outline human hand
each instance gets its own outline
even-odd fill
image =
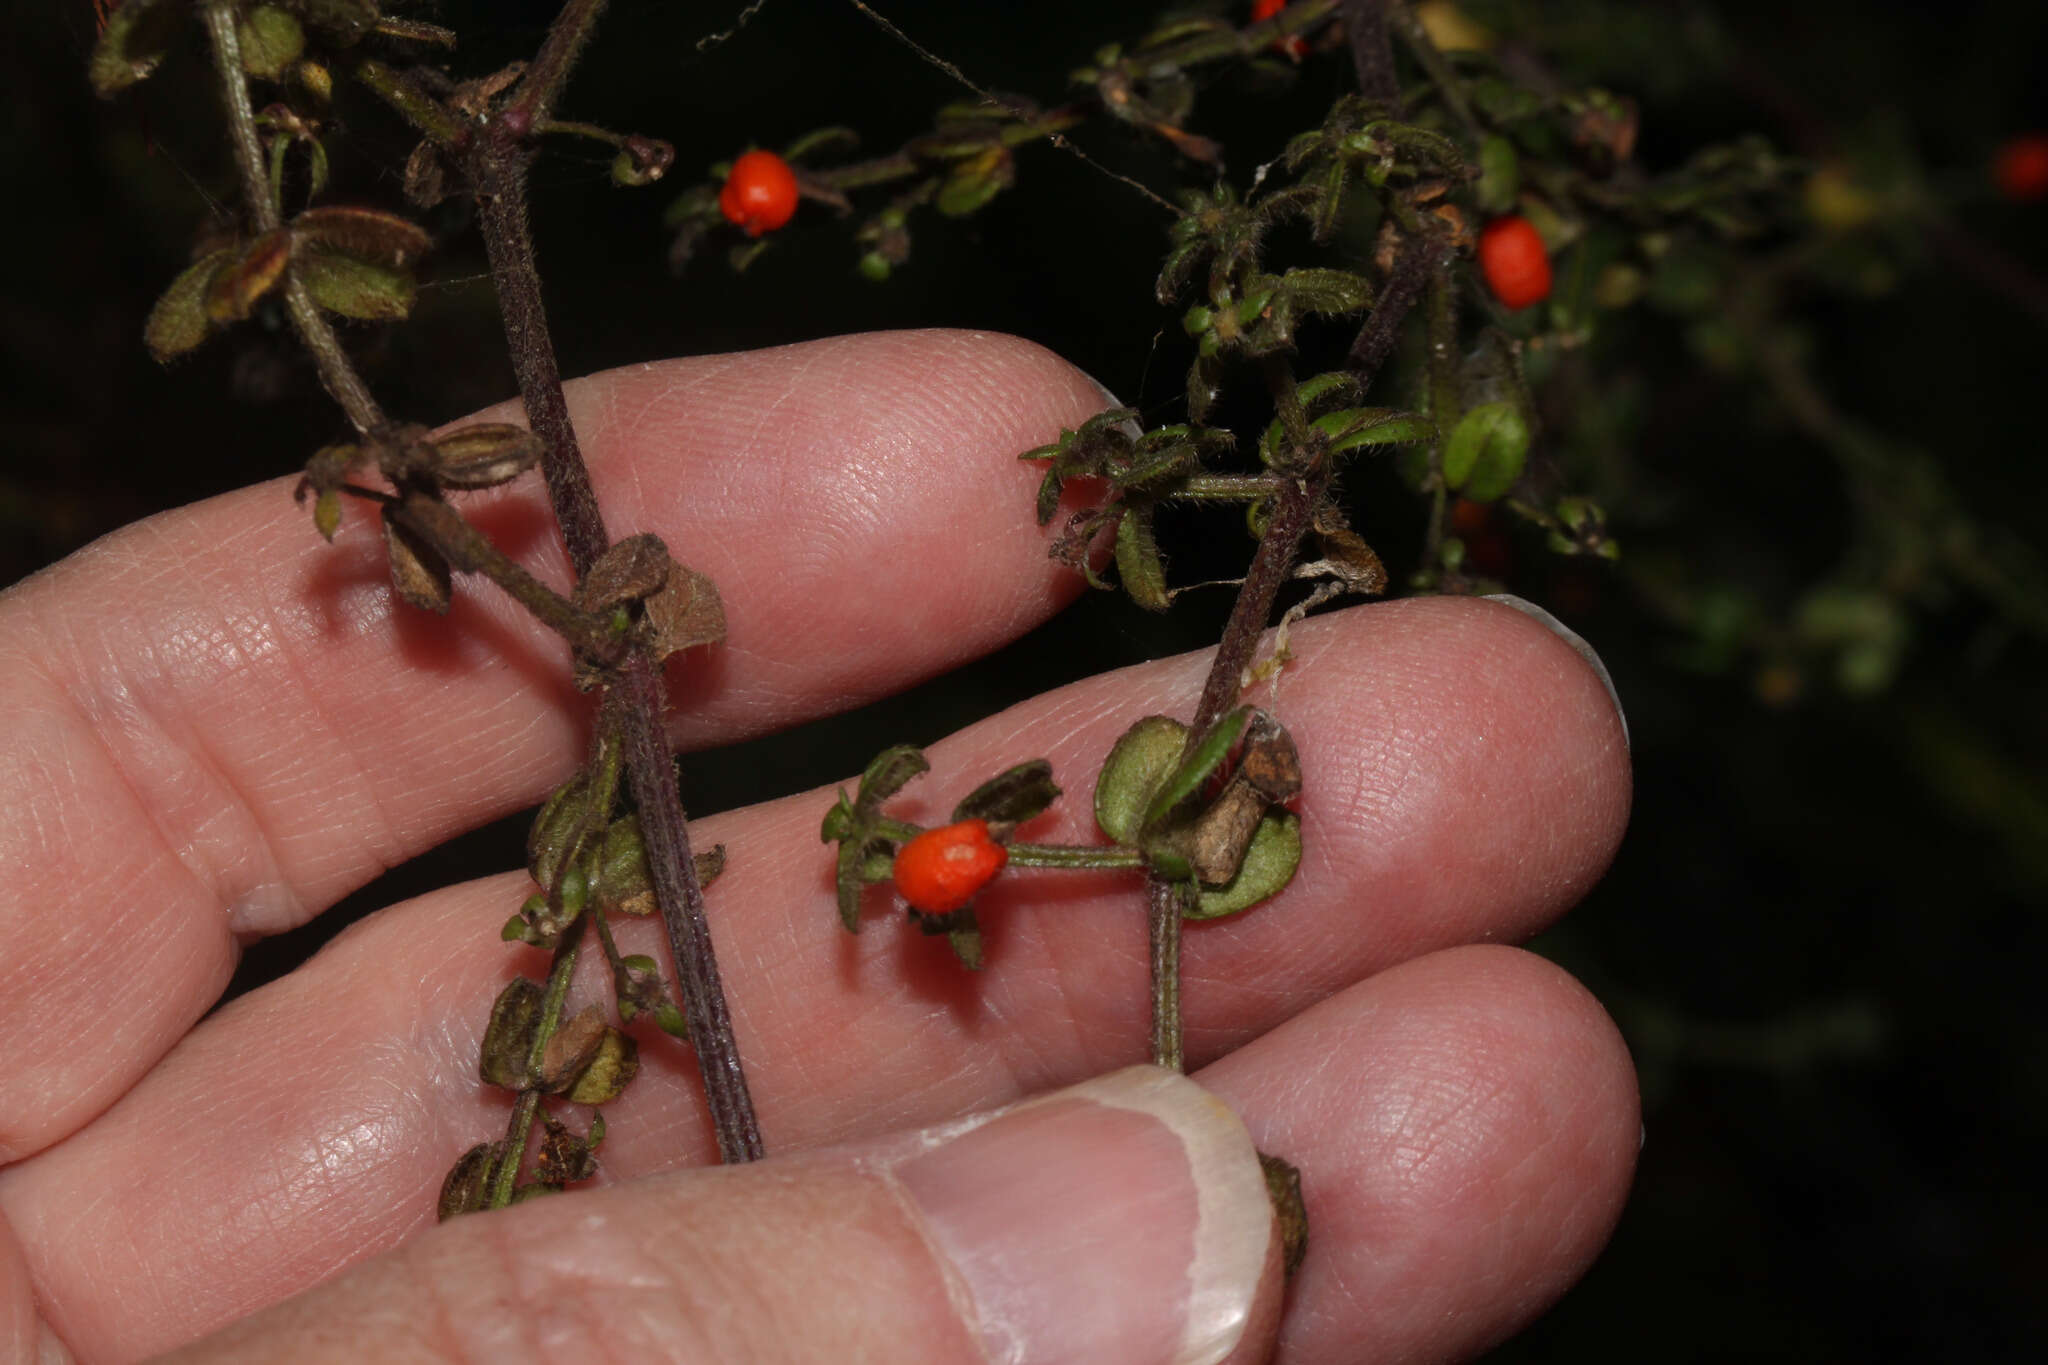
[[[1390,1362],[1471,1354],[1526,1322],[1584,1271],[1619,1212],[1639,1138],[1632,1067],[1600,1006],[1556,967],[1508,947],[1566,910],[1606,866],[1626,821],[1630,775],[1620,721],[1601,683],[1567,644],[1521,613],[1470,599],[1413,600],[1342,611],[1296,627],[1283,713],[1305,757],[1304,863],[1284,898],[1238,918],[1190,928],[1184,954],[1190,1083],[1142,1069],[994,1122],[948,1145],[903,1136],[1124,1067],[1146,1037],[1145,938],[1127,875],[1006,875],[981,898],[990,965],[978,976],[881,915],[856,939],[837,928],[818,791],[693,823],[693,838],[732,850],[711,923],[771,1160],[748,1168],[699,1169],[714,1151],[687,1049],[651,1042],[639,1078],[609,1111],[601,1187],[433,1226],[439,1181],[465,1147],[502,1133],[506,1103],[475,1076],[489,1002],[524,960],[496,932],[527,891],[524,873],[484,878],[387,908],[296,971],[208,1016],[245,941],[298,925],[394,863],[538,799],[583,757],[565,649],[487,585],[466,583],[445,623],[392,604],[374,522],[353,512],[330,548],[292,511],[282,479],[129,526],[0,598],[0,864],[11,872],[0,973],[0,1341],[17,1360],[60,1341],[81,1361],[127,1360],[192,1343],[192,1359],[965,1359],[1013,1334],[1022,1360],[1169,1359],[1175,1341],[1256,1359],[1279,1291],[1264,1207],[1244,1191],[1250,1139],[1301,1167],[1312,1240],[1276,1343],[1284,1361]],[[1049,616],[1077,590],[1028,516],[1037,472],[1014,456],[1102,406],[1089,380],[1027,343],[963,333],[906,333],[619,370],[571,386],[571,407],[615,534],[651,529],[722,587],[730,638],[670,667],[678,744],[703,748],[859,703],[983,653]],[[1068,790],[1033,837],[1094,840],[1086,793],[1109,742],[1140,714],[1191,711],[1206,660],[1186,655],[1080,681],[931,745],[934,770],[898,800],[936,814],[996,768],[1043,754]],[[501,544],[559,584],[567,571],[531,480],[465,504]],[[1189,1276],[1214,1290],[1191,1317]]]

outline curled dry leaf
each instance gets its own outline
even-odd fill
[[[401,599],[413,606],[445,615],[452,601],[452,572],[448,563],[438,550],[394,521],[388,507],[382,515],[392,587]]]

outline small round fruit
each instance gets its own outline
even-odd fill
[[[734,163],[719,197],[719,206],[724,217],[754,238],[785,225],[794,215],[800,197],[794,172],[780,156],[766,150],[754,150],[741,155]]]
[[[1289,35],[1275,41],[1274,48],[1296,61],[1302,60],[1308,54],[1308,45],[1300,35]],[[1249,18],[1255,23],[1273,18],[1286,7],[1287,0],[1254,0]]]
[[[1548,297],[1552,282],[1551,264],[1541,237],[1529,220],[1519,215],[1508,215],[1493,219],[1482,230],[1478,240],[1478,261],[1489,289],[1506,308],[1519,311]]]
[[[987,820],[971,819],[920,833],[902,846],[896,857],[892,873],[898,890],[914,909],[931,914],[946,914],[964,907],[1007,863],[1008,850],[991,838]]]
[[[2006,198],[2020,202],[2032,202],[2048,198],[2048,132],[2035,132],[2012,137],[2000,148],[1994,164],[1994,177],[2000,190]]]

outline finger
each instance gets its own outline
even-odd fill
[[[1258,1147],[1298,1165],[1310,1221],[1310,1251],[1292,1288],[1279,1357],[1293,1365],[1453,1360],[1473,1357],[1537,1317],[1581,1276],[1606,1242],[1626,1199],[1642,1134],[1633,1065],[1614,1025],[1591,995],[1557,968],[1527,953],[1494,945],[1440,952],[1402,965],[1304,1013],[1199,1073],[1198,1080],[1245,1115]]]
[[[569,689],[566,651],[494,590],[463,591],[445,623],[391,604],[376,526],[353,517],[333,548],[310,533],[279,481],[164,515],[114,535],[0,600],[0,863],[18,870],[5,911],[0,996],[18,1003],[14,1042],[0,1061],[0,1161],[36,1150],[118,1096],[217,997],[235,962],[237,936],[287,929],[380,872],[460,831],[533,802],[574,763],[588,706]],[[1048,353],[1015,340],[959,332],[864,337],[619,371],[571,386],[571,404],[615,532],[652,529],[721,586],[731,625],[727,644],[677,664],[678,731],[689,744],[730,739],[883,693],[991,648],[1046,616],[1076,589],[1072,575],[1050,563],[1029,511],[1034,473],[1014,456],[1102,406],[1098,388]],[[557,585],[568,579],[530,477],[513,494],[480,500],[485,527]],[[88,968],[124,1005],[77,1029],[67,1003]]]
[[[0,1175],[0,1205],[35,1247],[45,1299],[164,1346],[309,1284],[338,1264],[417,1232],[453,1155],[503,1127],[504,1106],[476,1083],[476,1044],[491,1000],[515,965],[494,952],[496,929],[526,888],[509,874],[395,908],[354,929],[304,968],[212,1017],[120,1106],[61,1147]],[[1297,630],[1298,673],[1281,708],[1308,758],[1309,786],[1300,803],[1309,855],[1285,898],[1235,920],[1190,927],[1186,952],[1190,1059],[1209,1060],[1356,980],[1438,946],[1530,934],[1576,898],[1607,863],[1627,814],[1628,770],[1617,717],[1601,684],[1574,651],[1528,618],[1492,603],[1429,599],[1345,612]],[[1020,874],[986,904],[989,969],[971,976],[891,916],[852,939],[838,932],[816,794],[701,822],[696,837],[730,844],[731,868],[712,894],[713,929],[770,1149],[811,1146],[924,1123],[1046,1089],[1134,1060],[1145,1036],[1144,937],[1129,879]],[[1038,698],[936,746],[927,805],[940,813],[979,778],[1033,752],[1050,753],[1071,794],[1048,820],[1050,837],[1083,838],[1093,766],[1134,713],[1185,710],[1200,685],[1202,659],[1189,657],[1123,671]],[[642,1075],[611,1112],[606,1168],[620,1177],[707,1157],[711,1147],[689,1059],[657,1041],[644,1048]],[[113,1307],[95,1303],[107,1275],[137,1287]],[[180,1250],[196,1234],[210,1246],[203,1268]],[[233,1216],[250,1207],[272,1211],[260,1225]],[[663,951],[643,933],[625,951]]]
[[[970,1360],[1198,1363],[1263,1359],[1278,1317],[1280,1250],[1260,1165],[1242,1123],[1185,1077],[1147,1067],[1130,1069],[971,1125],[958,1123],[859,1149],[654,1179],[627,1187],[546,1200],[498,1215],[459,1218],[389,1256],[181,1353],[187,1362],[360,1360],[401,1352],[410,1360],[494,1360],[534,1351],[653,1360],[956,1362]]]

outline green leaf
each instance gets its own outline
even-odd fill
[[[866,851],[869,846],[859,840],[845,840],[840,843],[836,861],[835,878],[836,899],[842,926],[849,932],[859,932],[862,893],[869,882],[865,874]]]
[[[1236,877],[1224,887],[1200,887],[1196,907],[1185,912],[1184,918],[1196,920],[1213,919],[1235,914],[1272,897],[1287,886],[1298,868],[1302,851],[1299,816],[1276,808],[1261,820]]]
[[[357,206],[322,206],[305,210],[292,220],[290,227],[301,242],[316,245],[332,252],[394,267],[409,264],[427,251],[433,240],[426,231],[403,216],[377,209]]]
[[[144,340],[153,357],[162,364],[197,347],[210,333],[212,326],[205,309],[204,302],[212,276],[233,258],[233,251],[224,249],[204,255],[178,275],[153,307],[144,329]]]
[[[1164,567],[1150,522],[1150,509],[1128,508],[1117,525],[1115,554],[1122,585],[1135,603],[1148,610],[1163,612],[1169,608],[1170,600],[1166,590]]]
[[[105,98],[150,76],[159,64],[189,11],[191,0],[128,0],[107,16],[106,25],[97,42],[89,64],[90,81],[96,93]]]
[[[606,1104],[616,1098],[638,1072],[637,1043],[632,1037],[615,1028],[607,1027],[595,1057],[582,1072],[567,1096],[571,1102],[590,1105]]]
[[[980,785],[957,805],[950,818],[954,822],[978,818],[993,823],[1020,824],[1044,812],[1062,792],[1053,781],[1050,762],[1044,759],[1034,759],[1018,765]]]
[[[821,842],[830,843],[844,840],[853,833],[855,826],[855,816],[850,800],[842,788],[839,793],[839,800],[828,811],[821,825]]]
[[[410,272],[324,251],[308,250],[299,257],[298,274],[317,306],[342,316],[364,321],[386,321],[403,319],[410,313],[417,289]]]
[[[1499,402],[1475,406],[1463,415],[1446,443],[1441,467],[1447,486],[1478,502],[1492,501],[1507,492],[1521,476],[1531,439],[1528,423],[1513,403]]]
[[[1013,183],[1015,178],[1014,164],[1008,150],[998,145],[962,161],[940,186],[933,200],[934,207],[943,215],[951,217],[969,216],[980,209]]]
[[[1493,134],[1482,142],[1479,155],[1480,175],[1475,194],[1479,206],[1490,214],[1505,213],[1514,207],[1519,189],[1519,159],[1513,143],[1505,137]]]
[[[342,46],[354,45],[382,17],[378,0],[285,0],[287,7],[302,16],[305,21]]]
[[[1252,708],[1239,708],[1220,719],[1178,766],[1154,794],[1148,805],[1140,827],[1141,831],[1157,826],[1180,804],[1197,793],[1210,776],[1219,768],[1241,735],[1252,714]]]
[[[1137,722],[1120,737],[1105,760],[1094,794],[1094,811],[1098,826],[1109,839],[1124,846],[1136,846],[1143,830],[1143,817],[1154,795],[1179,764],[1186,740],[1187,726],[1170,716],[1149,716]]]
[[[910,781],[928,771],[931,767],[921,749],[913,745],[903,744],[885,749],[871,761],[860,780],[854,808],[857,815],[872,815],[883,801],[892,796]]]
[[[241,16],[237,23],[238,41],[243,69],[249,76],[274,80],[282,77],[301,56],[305,47],[305,34],[299,22],[291,13],[271,5],[256,5]]]
[[[1330,453],[1338,454],[1358,449],[1432,440],[1438,435],[1434,420],[1424,414],[1378,409],[1361,408],[1341,411],[1317,419],[1315,425],[1331,435]]]

